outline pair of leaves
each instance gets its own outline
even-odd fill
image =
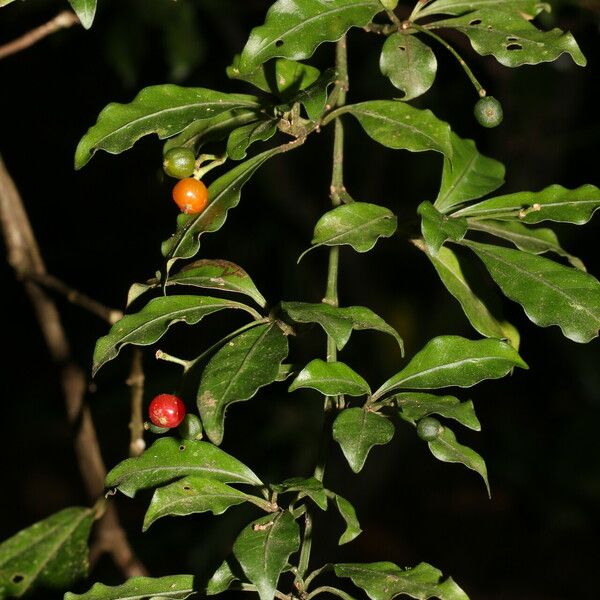
[[[98,583],[94,585],[86,592],[82,594],[67,593],[64,600],[129,600],[160,599],[184,600],[195,594],[194,579],[193,575],[176,575],[157,578],[145,577],[132,577],[123,584],[118,586],[108,586]]]

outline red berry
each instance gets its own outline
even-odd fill
[[[171,428],[179,426],[183,420],[186,414],[186,407],[180,398],[171,394],[160,394],[151,401],[149,408],[149,417],[152,423],[157,426]]]
[[[202,212],[208,204],[208,190],[204,183],[192,177],[181,179],[174,187],[172,193],[174,201],[183,213],[187,214],[196,214]]]

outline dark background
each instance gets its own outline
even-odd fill
[[[522,331],[521,353],[532,369],[457,394],[474,400],[484,430],[479,434],[454,428],[459,440],[475,448],[487,461],[493,497],[489,502],[479,477],[462,466],[438,463],[408,425],[399,424],[393,443],[373,451],[363,472],[353,477],[337,446],[332,448],[326,484],[355,503],[364,533],[349,546],[335,548],[343,524],[331,513],[318,521],[313,566],[330,560],[393,561],[402,566],[426,560],[456,578],[474,600],[586,600],[598,597],[600,358],[597,341],[585,347],[562,338],[557,327],[541,330],[528,322],[519,306],[504,300],[501,310]],[[50,272],[108,305],[122,308],[129,284],[152,276],[161,263],[160,242],[172,233],[177,210],[170,200],[171,182],[161,174],[161,144],[149,137],[118,158],[100,152],[82,172],[74,172],[71,161],[77,141],[109,101],[129,102],[139,88],[168,81],[226,90],[251,91],[246,85],[228,81],[223,70],[242,47],[249,28],[263,21],[267,0],[100,0],[97,20],[90,32],[77,28],[55,34],[34,47],[0,62],[0,150],[22,193]],[[583,70],[564,57],[552,64],[511,70],[473,54],[464,38],[453,39],[488,91],[502,101],[506,120],[497,130],[483,130],[472,119],[475,93],[454,59],[435,47],[440,67],[434,88],[416,102],[450,123],[460,136],[476,138],[480,150],[507,164],[506,192],[539,189],[555,182],[572,188],[587,182],[598,185],[598,62],[598,3],[560,3],[543,25],[572,30],[589,61]],[[5,261],[0,266],[3,302],[2,369],[2,479],[0,540],[68,505],[87,503],[74,458],[57,377],[23,291]],[[325,131],[294,153],[273,160],[256,175],[219,234],[203,237],[201,257],[230,259],[247,269],[272,304],[283,298],[319,302],[324,290],[326,251],[317,249],[296,266],[296,257],[309,243],[314,223],[328,207],[331,131]],[[400,330],[410,356],[434,335],[455,334],[477,337],[425,258],[401,237],[393,237],[366,255],[342,249],[340,295],[343,305],[366,304]],[[269,482],[312,473],[320,424],[321,398],[315,393],[288,393],[281,383],[230,409],[224,446]],[[142,536],[140,529],[148,495],[133,500],[116,499],[134,547],[154,575],[206,571],[228,553],[235,534],[254,514],[237,507],[222,516],[161,520]],[[441,166],[440,156],[389,151],[376,145],[348,120],[346,185],[355,199],[384,204],[398,214],[404,227],[413,228],[418,203],[436,196]],[[111,467],[126,455],[128,446],[127,350],[97,377],[89,396],[107,464]],[[349,101],[396,95],[377,69],[381,39],[354,29],[349,37],[352,88]],[[392,341],[370,331],[355,334],[341,357],[376,385],[401,368],[401,359]],[[197,328],[175,327],[159,346],[183,357],[192,357],[232,328],[231,317],[213,316]],[[0,44],[51,18],[66,2],[17,2],[0,11]],[[75,356],[88,371],[95,340],[108,329],[102,322],[59,299]],[[559,227],[564,247],[585,261],[591,274],[600,275],[598,217],[585,227]],[[147,396],[177,389],[179,371],[175,365],[156,364],[147,350]],[[319,330],[300,335],[291,356],[299,364],[324,351]],[[116,584],[121,578],[108,560],[100,560],[90,578]],[[320,47],[314,61],[322,68],[332,63],[332,45]],[[193,391],[185,399],[193,407]]]

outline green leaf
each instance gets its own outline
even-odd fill
[[[300,543],[299,527],[290,512],[286,511],[258,519],[244,528],[234,543],[233,552],[248,579],[256,586],[261,600],[273,600],[278,580],[280,575],[286,566],[290,555],[298,550]]]
[[[156,489],[144,519],[143,531],[147,530],[156,520],[166,516],[185,516],[191,514],[211,511],[215,515],[220,515],[232,506],[243,503],[248,501],[248,495],[233,488],[217,480],[199,476],[189,476],[166,486]]]
[[[534,254],[542,254],[548,252],[552,252],[567,259],[572,266],[586,272],[585,266],[581,260],[565,251],[562,247],[555,232],[548,228],[531,228],[517,221],[484,220],[468,219],[469,229],[482,231],[511,242],[520,250]]]
[[[321,0],[277,0],[268,11],[264,24],[253,29],[240,57],[239,70],[242,75],[252,71],[262,64],[275,57],[283,57],[295,60],[309,58],[320,44],[339,40],[351,26],[362,27],[369,23],[373,16],[382,10],[379,0],[329,0],[325,3]]]
[[[477,9],[486,8],[496,11],[509,12],[513,12],[521,15],[525,18],[531,19],[544,10],[550,11],[550,5],[545,2],[540,2],[537,0],[435,0],[418,11],[418,18],[435,14],[443,14],[460,15]]]
[[[225,413],[229,405],[252,398],[260,388],[273,382],[278,379],[280,365],[288,353],[288,341],[283,331],[276,322],[269,322],[242,333],[230,341],[217,352],[208,363],[203,373],[198,392],[198,407],[206,433],[211,441],[217,445],[221,443],[223,438]]]
[[[429,252],[427,247],[421,242],[414,242],[416,246],[424,252],[433,265],[445,287],[460,304],[464,313],[475,330],[485,337],[498,338],[507,337],[501,325],[492,315],[487,307],[471,288],[462,271],[461,265],[455,253],[447,247],[442,247],[435,256]]]
[[[202,259],[187,265],[176,274],[169,277],[166,286],[189,286],[243,294],[251,298],[263,309],[266,305],[266,300],[258,290],[247,272],[241,267],[229,261],[217,259]],[[157,279],[151,279],[145,284],[135,283],[130,287],[127,302],[128,306],[142,294],[151,289],[155,289],[161,286],[161,281]]]
[[[0,8],[6,6],[11,3],[15,1],[16,0],[0,0]]]
[[[68,0],[71,6],[85,29],[89,29],[92,25],[95,16],[97,5],[97,0]]]
[[[509,67],[517,67],[527,64],[535,64],[554,61],[564,53],[568,53],[577,65],[585,66],[587,62],[573,36],[556,28],[550,31],[542,31],[521,15],[515,12],[496,11],[492,9],[480,9],[459,17],[436,22],[429,25],[430,29],[449,28],[457,30],[469,37],[473,49],[482,56],[492,55],[503,65]]]
[[[401,594],[407,595],[418,600],[426,600],[433,597],[443,600],[468,600],[467,596],[450,577],[442,582],[442,572],[426,563],[422,563],[411,569],[402,569],[389,561],[363,564],[338,564],[334,566],[335,573],[338,577],[350,578],[355,585],[363,589],[372,600],[389,600]]]
[[[576,342],[585,343],[597,336],[600,328],[600,283],[592,276],[579,270],[564,266],[542,257],[507,248],[473,242],[462,242],[476,253],[506,296],[522,305],[529,319],[540,326],[558,325],[566,337]]]
[[[145,577],[131,577],[122,585],[110,587],[97,582],[88,592],[82,594],[66,593],[64,600],[139,600],[148,599],[152,600],[165,599],[184,600],[194,594],[194,577],[190,575],[176,575],[157,578]]]
[[[467,232],[467,223],[466,219],[456,218],[451,218],[442,214],[430,202],[426,201],[420,204],[417,209],[417,213],[421,216],[421,228],[424,239],[428,247],[428,252],[434,256],[437,254],[443,244],[448,240],[458,241],[462,240]]]
[[[366,411],[357,407],[344,410],[336,417],[333,426],[333,439],[339,443],[346,458],[352,470],[356,473],[361,471],[371,449],[377,445],[385,445],[391,441],[395,431],[393,423],[383,416],[375,413]]]
[[[320,359],[314,359],[301,371],[289,387],[289,392],[304,388],[314,389],[325,395],[331,396],[338,395],[344,395],[355,396],[368,395],[372,392],[367,382],[353,370],[342,362],[326,362]]]
[[[430,89],[434,82],[437,70],[437,60],[431,48],[413,35],[402,33],[395,33],[387,38],[383,46],[380,58],[380,69],[383,75],[388,77],[393,85],[404,93],[402,100],[406,101],[411,100],[423,94]]]
[[[136,313],[125,316],[112,326],[108,334],[97,341],[94,353],[93,375],[97,372],[103,365],[117,356],[123,346],[127,344],[146,345],[153,344],[165,334],[169,327],[178,322],[184,322],[189,325],[193,325],[199,322],[205,316],[224,309],[239,309],[244,310],[256,317],[257,313],[252,309],[244,304],[228,300],[206,296],[178,295],[180,296],[164,296],[150,300],[142,310]]]
[[[89,567],[88,552],[88,538],[95,515],[93,510],[80,507],[71,507],[63,510],[19,532],[0,544],[0,598],[20,597],[37,588],[61,590],[69,587],[76,581],[86,576]]]
[[[163,255],[167,260],[168,270],[176,260],[191,258],[197,253],[200,247],[199,237],[206,232],[214,232],[220,229],[226,220],[228,210],[235,207],[239,203],[242,187],[267,160],[286,150],[286,146],[281,146],[266,151],[238,165],[212,183],[209,187],[209,205],[203,212],[193,215],[180,214],[177,219],[177,230],[170,238],[163,243],[161,248]]]
[[[488,339],[474,341],[457,336],[441,336],[433,339],[419,352],[413,358],[405,368],[387,381],[373,395],[373,399],[378,398],[398,388],[431,389],[454,386],[470,387],[483,380],[503,377],[515,367],[528,368],[526,364],[511,345],[498,339]]]
[[[127,496],[134,497],[138,490],[156,487],[187,476],[199,476],[226,483],[239,483],[257,486],[262,484],[256,475],[245,465],[219,448],[207,442],[187,440],[181,441],[168,437],[159,439],[139,457],[130,458],[121,462],[108,473],[105,484],[107,488],[116,488]]]
[[[355,116],[367,134],[377,142],[389,148],[396,149],[404,149],[414,152],[433,150],[441,153],[450,159],[452,158],[452,147],[450,137],[450,125],[436,118],[430,110],[423,110],[417,109],[405,103],[391,100],[379,100],[344,106],[337,110],[336,114],[348,113]]]
[[[489,496],[491,496],[487,474],[487,470],[485,462],[481,456],[471,449],[458,443],[454,434],[448,427],[443,426],[442,431],[435,440],[428,442],[429,449],[438,460],[449,463],[460,463],[464,465],[468,468],[480,474],[485,483]]]
[[[300,323],[317,323],[322,326],[326,333],[334,339],[338,350],[342,350],[348,341],[353,330],[376,330],[393,336],[399,344],[401,351],[403,351],[403,343],[398,333],[380,317],[367,308],[359,306],[340,308],[322,303],[282,302],[281,307],[293,321]]]
[[[337,508],[339,512],[346,524],[346,528],[338,540],[338,545],[343,545],[352,541],[362,533],[359,522],[356,515],[355,509],[349,501],[337,494],[335,494],[335,500]]]
[[[472,401],[469,401],[461,403],[459,399],[453,396],[439,396],[425,393],[409,392],[397,394],[394,398],[396,404],[400,410],[400,417],[406,421],[414,425],[420,420],[425,417],[432,414],[436,414],[446,418],[453,419],[466,427],[479,432],[482,428],[476,415]]]
[[[448,212],[450,208],[476,198],[480,198],[502,186],[504,182],[505,168],[502,163],[479,153],[474,142],[468,139],[462,139],[453,132],[451,136],[452,154],[452,161],[445,157],[441,185],[434,206],[442,213]]]
[[[354,202],[339,206],[327,212],[320,218],[315,227],[312,242],[313,246],[306,251],[300,256],[299,261],[309,251],[320,246],[328,246],[349,245],[358,252],[367,252],[374,247],[379,238],[392,236],[397,228],[397,217],[388,209],[378,205],[361,202]]]
[[[281,494],[295,492],[300,492],[300,498],[306,496],[313,500],[317,506],[323,510],[327,510],[327,495],[322,482],[313,477],[308,478],[291,478],[284,481],[280,484],[271,485],[272,490]]]
[[[205,591],[206,595],[214,595],[219,594],[229,589],[234,582],[238,581],[238,576],[234,574],[228,560],[225,560],[215,572],[207,583]]]
[[[573,190],[567,189],[559,185],[552,185],[539,192],[522,192],[496,197],[461,209],[452,215],[456,217],[473,217],[490,219],[514,220],[529,224],[536,224],[547,220],[551,221],[576,224],[580,225],[588,222],[594,213],[600,206],[600,189],[595,186],[588,184]]]
[[[246,157],[248,148],[253,144],[260,141],[266,141],[272,138],[277,132],[277,120],[269,117],[265,117],[260,120],[243,126],[233,130],[229,136],[226,150],[229,157],[234,160],[241,160]]]
[[[304,107],[309,118],[315,121],[319,119],[325,111],[328,95],[328,88],[335,83],[336,79],[335,69],[330,68],[323,72],[317,80],[305,89],[292,98],[291,101],[301,103]]]
[[[257,99],[252,96],[237,94],[228,94],[202,88],[185,88],[171,84],[146,87],[129,104],[111,103],[102,110],[95,125],[91,127],[79,142],[75,156],[75,168],[80,169],[88,162],[96,151],[100,149],[113,154],[120,153],[130,148],[143,136],[155,133],[162,139],[177,134],[197,119],[206,119],[237,108],[260,108]]]

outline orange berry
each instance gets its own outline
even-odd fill
[[[197,214],[203,211],[208,204],[208,190],[204,183],[191,177],[182,179],[174,186],[172,193],[173,199],[183,213],[187,214]]]

